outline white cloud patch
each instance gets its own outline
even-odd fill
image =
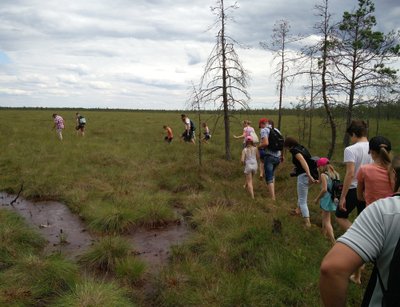
[[[0,106],[97,107],[169,109],[185,108],[190,83],[197,83],[203,71],[204,65],[215,42],[216,30],[206,31],[216,20],[209,7],[215,5],[215,1],[193,0],[87,0],[83,1],[1,0],[0,8]],[[237,49],[244,66],[251,73],[250,85],[248,89],[252,99],[249,106],[256,108],[277,106],[276,81],[270,76],[273,67],[272,55],[259,47],[259,42],[270,40],[272,25],[279,19],[287,19],[291,24],[293,33],[311,33],[315,20],[312,12],[315,1],[238,0],[239,9],[229,12],[235,17],[236,23],[228,21],[227,34],[253,49]],[[379,26],[386,31],[398,27],[399,5],[395,0],[376,2],[376,14]],[[358,3],[354,1],[331,2],[332,10],[339,19],[344,10],[350,10]],[[302,92],[300,83],[288,87],[285,102],[296,98]],[[233,0],[225,3],[232,4]]]

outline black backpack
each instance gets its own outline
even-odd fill
[[[190,121],[190,129],[191,131],[195,131],[196,129],[194,122],[191,120]]]
[[[316,156],[311,156],[311,155],[307,149],[303,146],[302,145],[298,145],[296,148],[300,151],[304,158],[305,159],[310,171],[311,176],[316,180],[320,179],[319,178],[319,174],[318,172],[317,161],[318,161],[320,157]]]
[[[399,306],[400,298],[400,238],[399,238],[392,257],[389,268],[389,275],[387,285],[387,290],[384,286],[379,271],[375,262],[374,268],[373,270],[364,295],[361,307],[365,307],[369,306],[371,298],[378,279],[383,294],[382,301],[382,307],[394,307]]]
[[[284,139],[280,132],[274,128],[271,128],[270,131],[268,138],[268,141],[269,143],[267,148],[272,151],[282,151],[284,146]]]
[[[340,179],[335,178],[331,178],[332,182],[332,186],[330,190],[329,188],[328,191],[331,195],[331,197],[332,201],[339,200],[341,196],[343,188],[343,184]]]

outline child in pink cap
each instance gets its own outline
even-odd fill
[[[330,191],[333,183],[332,179],[339,179],[339,175],[332,165],[329,162],[329,158],[322,157],[317,161],[317,165],[319,173],[319,180],[321,184],[321,189],[314,201],[317,205],[319,203],[320,207],[322,211],[322,228],[324,235],[328,237],[332,244],[335,244],[335,239],[333,229],[331,222],[331,212],[336,212],[336,204],[332,199]]]
[[[245,141],[245,147],[242,151],[241,157],[241,161],[244,165],[245,183],[244,188],[248,188],[247,189],[253,199],[254,199],[253,182],[253,175],[257,172],[258,168],[259,154],[258,149],[254,145],[252,136],[246,136]]]

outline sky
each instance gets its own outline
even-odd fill
[[[187,109],[191,85],[198,84],[206,62],[216,41],[216,28],[212,28],[216,18],[210,8],[216,4],[214,0],[53,0],[0,0],[0,107],[43,107],[153,109]],[[270,42],[273,25],[279,20],[285,19],[289,21],[292,35],[311,35],[317,19],[314,15],[314,5],[322,3],[317,0],[238,0],[238,9],[230,12],[234,19],[227,24],[228,34],[247,48],[236,47],[243,66],[250,74],[248,91],[251,98],[249,108],[276,108],[278,99],[275,79],[270,75],[274,67],[273,54],[260,47],[260,42]],[[400,30],[400,2],[396,0],[376,0],[375,13],[380,31]],[[329,4],[333,20],[340,20],[344,11],[352,11],[357,5],[357,0],[333,0]],[[286,106],[298,100],[304,94],[300,82],[295,82],[286,89],[284,100]],[[227,6],[233,1],[225,0]]]

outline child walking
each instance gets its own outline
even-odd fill
[[[210,131],[208,126],[206,122],[205,121],[202,125],[203,129],[204,129],[203,131],[204,137],[202,139],[203,142],[207,143],[208,141],[211,137]]]
[[[166,142],[170,144],[172,142],[173,138],[173,134],[172,130],[169,126],[165,125],[164,124],[163,128],[166,132],[167,134],[164,139]]]
[[[253,200],[254,198],[253,181],[253,177],[255,173],[256,173],[258,169],[259,153],[258,148],[254,146],[253,139],[250,135],[245,138],[245,148],[242,150],[241,159],[242,164],[244,164],[245,183],[244,187],[248,190]]]
[[[333,229],[331,222],[331,212],[336,212],[336,204],[332,199],[330,190],[332,189],[333,179],[340,179],[338,172],[335,171],[334,167],[330,164],[328,159],[323,157],[318,160],[317,163],[319,173],[319,177],[321,184],[321,189],[318,195],[314,201],[317,205],[319,203],[320,207],[322,211],[322,230],[324,235],[328,237],[333,246],[335,243],[335,239]]]

